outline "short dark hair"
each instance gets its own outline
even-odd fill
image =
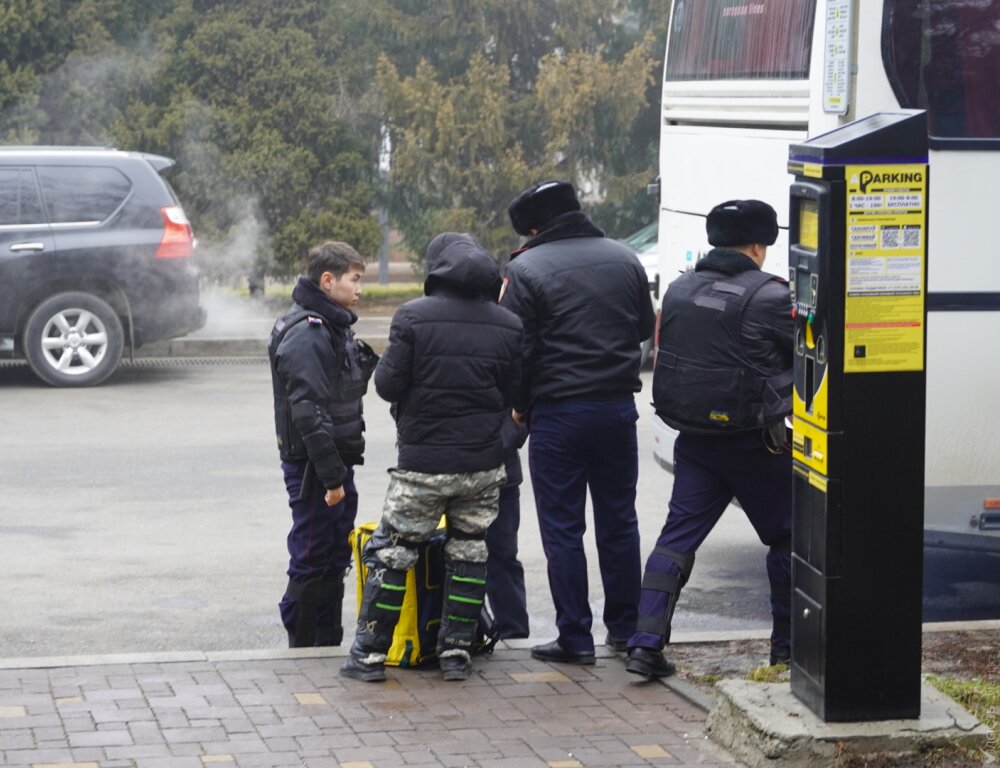
[[[305,273],[312,281],[318,285],[324,272],[330,272],[338,279],[352,267],[364,271],[366,265],[364,260],[352,246],[346,243],[338,241],[327,241],[310,249],[307,258]]]

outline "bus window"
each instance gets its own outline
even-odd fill
[[[1000,90],[996,87],[1000,79],[1000,3],[963,0],[886,0],[883,18],[883,50],[886,70],[902,107],[928,109],[929,134],[943,138],[1000,138]]]
[[[759,79],[804,79],[808,77],[815,0],[675,0],[668,46],[666,80]]]

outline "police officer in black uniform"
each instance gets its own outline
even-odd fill
[[[681,589],[690,576],[697,550],[735,496],[768,550],[766,561],[770,583],[772,615],[771,664],[787,661],[790,655],[791,550],[791,456],[787,448],[785,417],[790,413],[794,335],[790,298],[786,281],[762,270],[767,248],[778,238],[777,216],[772,207],[758,200],[730,200],[713,208],[707,218],[708,242],[715,247],[697,265],[670,284],[663,300],[659,347],[653,385],[654,406],[659,417],[679,431],[674,450],[674,483],[667,520],[645,566],[636,631],[628,641],[627,671],[651,678],[672,675],[674,666],[661,651],[669,641],[671,620]]]
[[[639,373],[642,342],[653,334],[655,319],[646,274],[634,253],[627,246],[607,238],[582,210],[574,189],[568,182],[548,181],[532,185],[513,199],[507,210],[515,232],[530,239],[511,258],[500,303],[523,319],[525,337],[523,380],[513,402],[518,420],[525,420],[530,431],[529,464],[549,582],[556,611],[557,638],[532,648],[533,658],[560,663],[595,664],[595,653],[583,536],[586,526],[586,497],[589,489],[604,598],[605,643],[620,652],[634,629],[641,574],[640,544],[635,505],[638,465],[635,394],[641,387]]]
[[[292,647],[340,645],[343,633],[341,616],[345,573],[353,556],[348,537],[354,526],[358,503],[353,467],[363,462],[364,447],[362,399],[378,358],[368,346],[354,337],[351,326],[358,318],[351,309],[360,297],[365,264],[361,256],[346,242],[326,242],[309,250],[306,272],[293,288],[291,311],[276,321],[269,344],[277,441],[293,519],[287,541],[289,554],[288,585],[278,608]]]

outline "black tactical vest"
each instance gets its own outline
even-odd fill
[[[283,460],[301,460],[307,458],[305,445],[291,418],[291,411],[283,385],[277,375],[275,363],[278,346],[292,327],[308,318],[320,320],[333,348],[337,367],[331,389],[334,394],[326,409],[332,423],[332,436],[342,460],[349,465],[363,463],[364,439],[364,425],[362,413],[362,399],[367,390],[368,382],[374,370],[378,357],[368,344],[355,338],[349,328],[338,330],[317,313],[298,308],[279,319],[272,330],[268,348],[272,371],[276,429],[279,451]]]
[[[754,269],[731,276],[705,271],[689,271],[671,284],[665,296],[661,315],[660,338],[653,383],[653,404],[658,415],[670,426],[683,432],[713,433],[742,431],[762,428],[779,421],[791,411],[792,371],[763,371],[749,359],[742,344],[740,328],[744,311],[756,292],[772,280],[781,280],[772,274]]]

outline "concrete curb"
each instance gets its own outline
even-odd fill
[[[896,757],[916,758],[928,749],[953,745],[973,747],[984,743],[989,734],[988,729],[958,704],[925,682],[921,689],[921,715],[918,719],[865,722],[828,723],[821,720],[793,695],[787,683],[758,683],[741,680],[723,680],[717,686],[717,698],[707,720],[707,731],[710,737],[751,768],[822,768],[833,764],[838,757],[888,751]]]
[[[264,339],[248,338],[201,338],[181,337],[181,338],[145,345],[136,351],[135,359],[152,358],[173,358],[196,357],[200,358],[217,357],[267,357],[267,343]]]
[[[276,648],[264,649],[205,651],[200,650],[42,657],[22,657],[0,658],[0,669],[22,669],[123,664],[188,662],[193,661],[235,661],[346,656],[347,645],[338,647],[294,649]],[[680,633],[677,643],[722,642],[759,639],[768,637],[770,633],[762,631],[734,631],[728,632]],[[545,639],[531,639],[499,641],[497,648],[509,650],[528,650]],[[612,658],[618,655],[608,647],[600,644],[594,649],[598,658]],[[990,628],[977,625],[976,629]]]

